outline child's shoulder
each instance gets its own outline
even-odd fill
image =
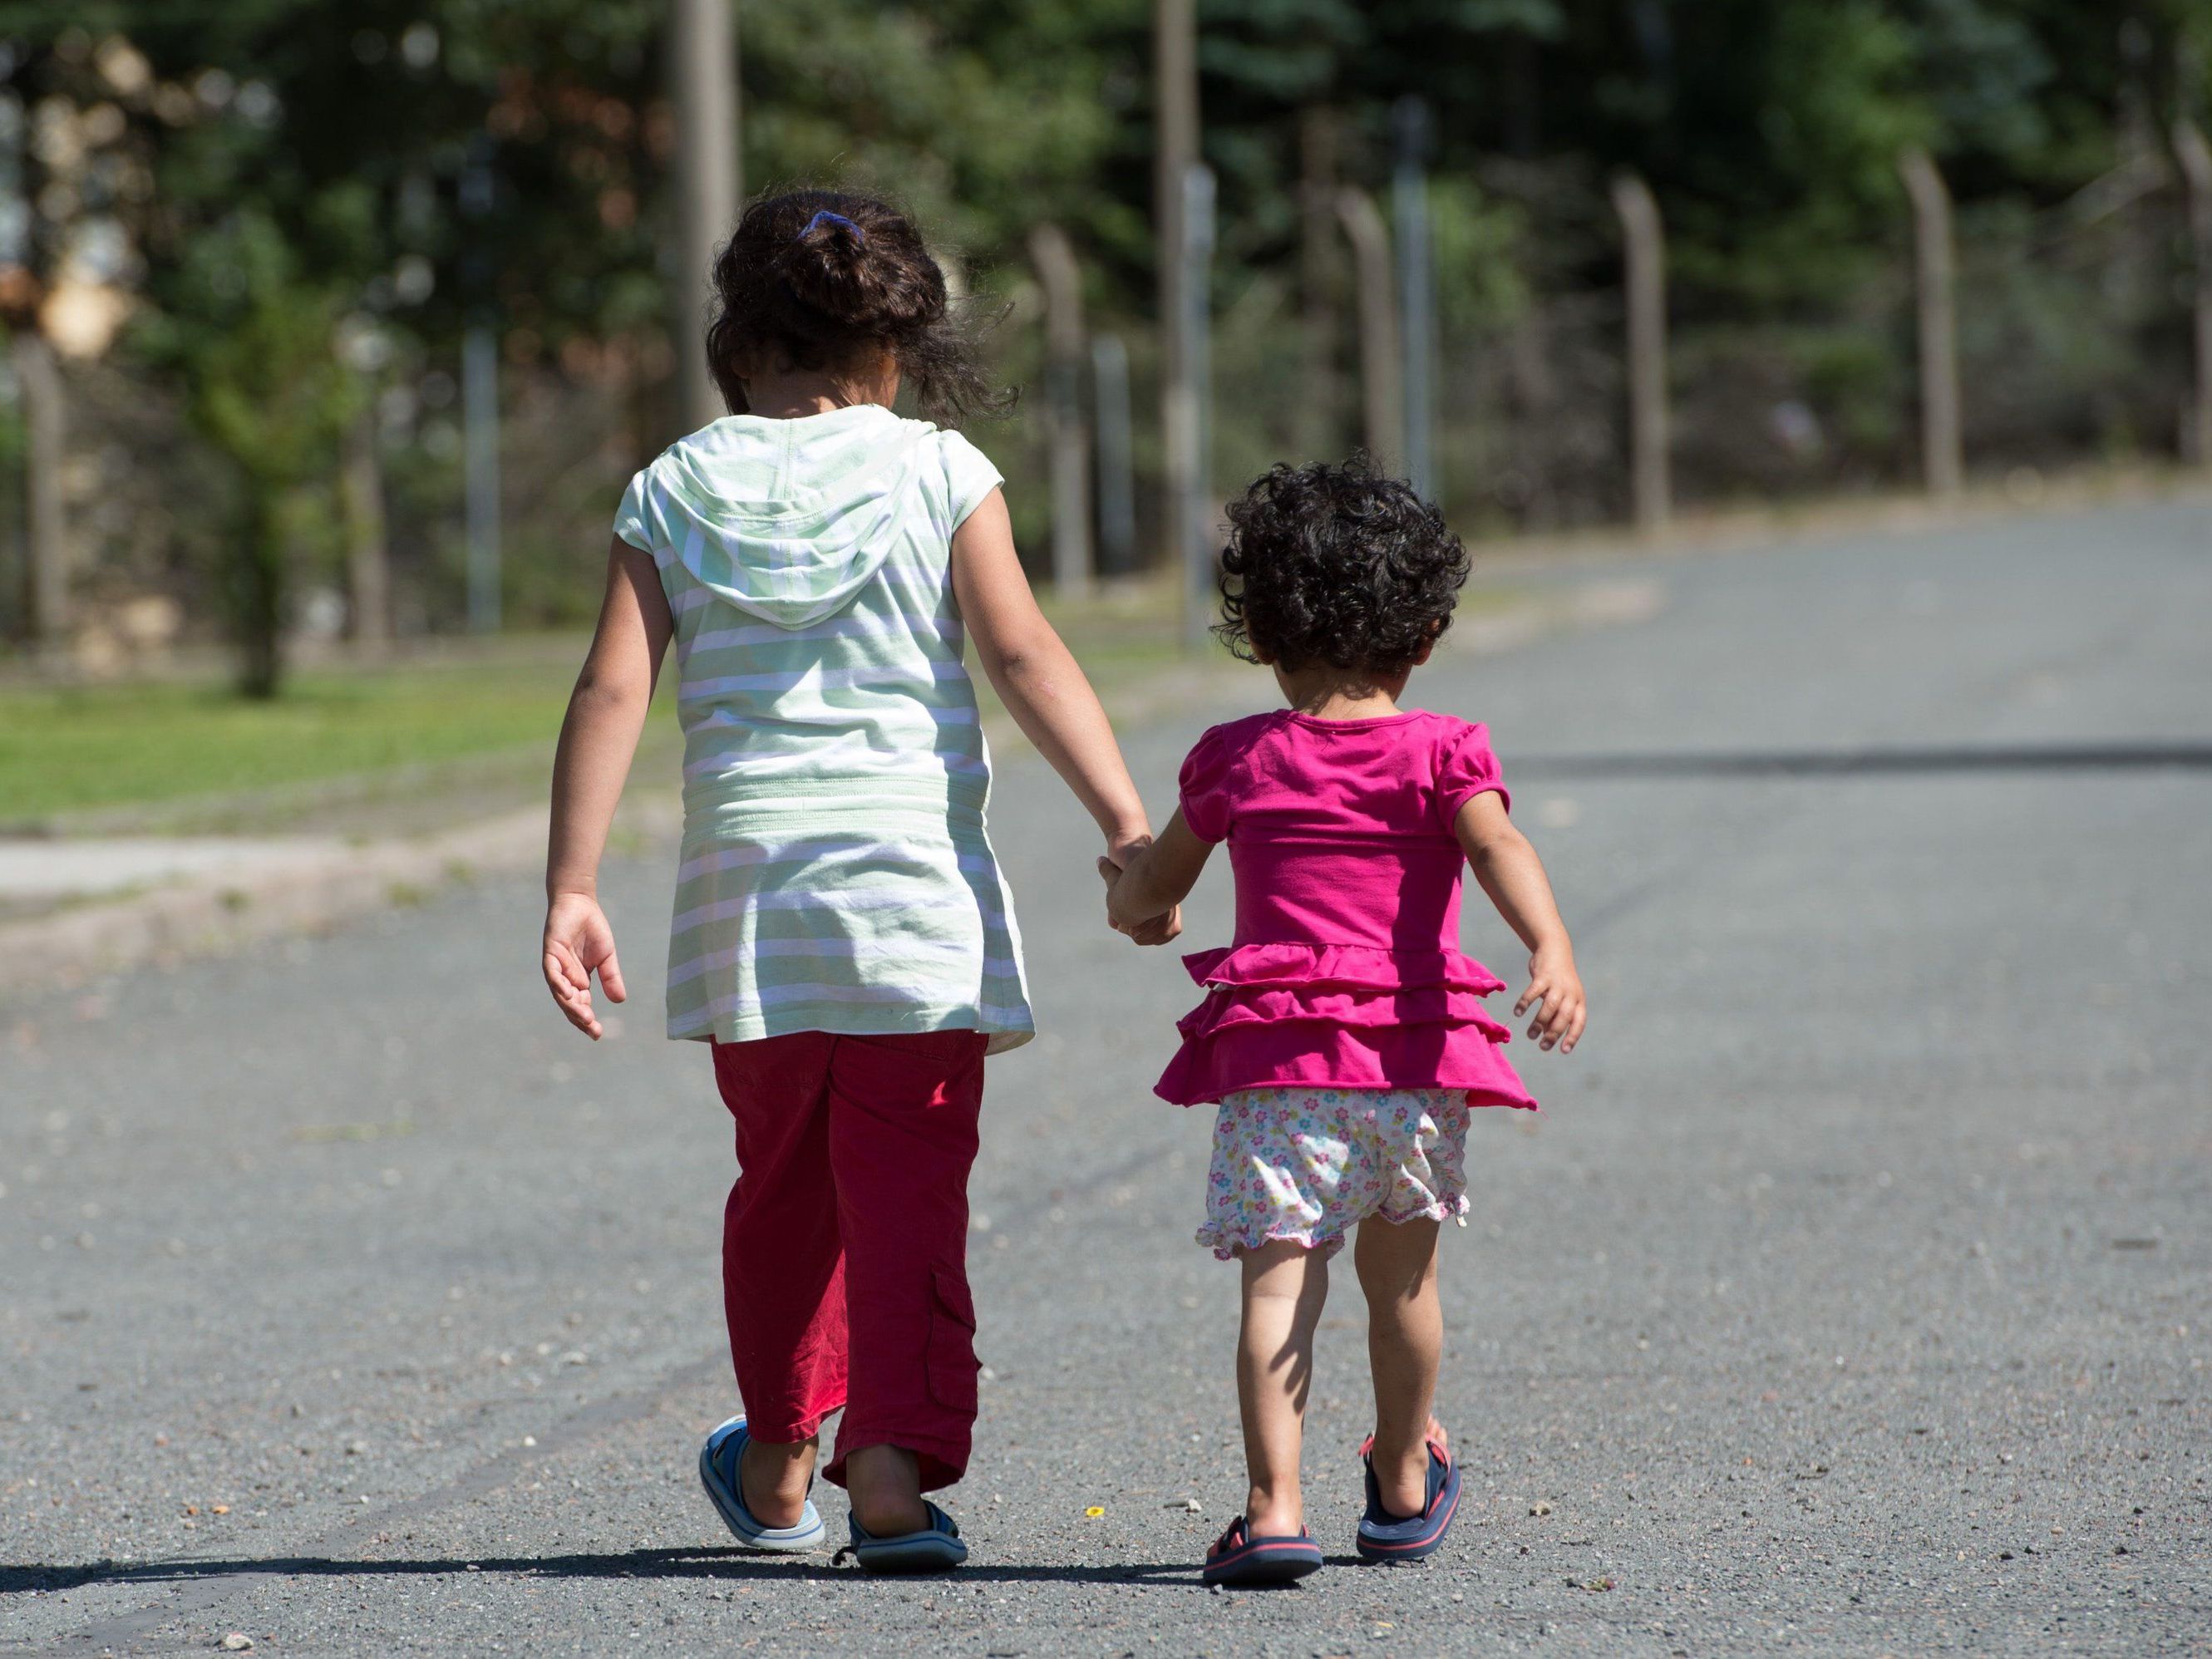
[[[1184,765],[1185,776],[1224,777],[1238,762],[1249,759],[1269,746],[1270,741],[1296,729],[1292,710],[1279,709],[1265,711],[1206,728],[1188,753]]]
[[[1421,720],[1409,724],[1408,738],[1428,756],[1439,776],[1469,771],[1495,773],[1498,765],[1492,746],[1490,728],[1486,723],[1437,711],[1419,710]]]
[[[1290,724],[1292,712],[1287,709],[1266,710],[1207,728],[1194,744],[1193,752],[1210,748],[1236,750],[1246,748],[1273,729]]]

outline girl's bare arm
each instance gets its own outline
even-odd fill
[[[1109,857],[1121,863],[1151,840],[1148,818],[1097,697],[1075,659],[1040,610],[1018,561],[1003,495],[994,489],[957,529],[951,543],[954,594],[981,667],[1015,721],[1076,795],[1105,837]],[[1163,942],[1180,927],[1171,916],[1158,923]]]
[[[1586,1020],[1585,998],[1574,961],[1571,944],[1540,857],[1509,817],[1502,796],[1489,791],[1468,799],[1455,818],[1455,830],[1477,880],[1499,913],[1530,951],[1530,981],[1515,1006],[1516,1018],[1540,1002],[1542,1007],[1527,1033],[1544,1049],[1571,1053],[1580,1039]]]
[[[595,971],[610,1001],[626,1000],[612,933],[596,896],[598,868],[674,625],[652,556],[616,537],[611,547],[606,592],[592,641],[568,707],[555,762],[547,876],[548,908],[543,939],[543,970],[550,990],[569,1022],[596,1040],[603,1032],[592,1005],[590,980]]]

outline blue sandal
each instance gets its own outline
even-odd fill
[[[881,1574],[913,1574],[945,1571],[964,1563],[969,1553],[952,1519],[935,1504],[924,1501],[930,1524],[924,1528],[899,1534],[879,1537],[869,1533],[855,1516],[849,1516],[850,1542],[833,1558],[833,1565],[850,1554],[866,1571]]]
[[[1461,1474],[1444,1447],[1431,1440],[1424,1508],[1419,1516],[1400,1516],[1383,1507],[1371,1463],[1372,1435],[1360,1445],[1360,1455],[1364,1467],[1366,1508],[1357,1530],[1356,1548],[1360,1557],[1368,1561],[1401,1561],[1419,1559],[1433,1553],[1441,1546],[1455,1514],[1461,1492]]]
[[[1311,1573],[1324,1565],[1322,1551],[1303,1528],[1297,1534],[1253,1536],[1249,1531],[1245,1516],[1237,1516],[1208,1551],[1200,1575],[1203,1584],[1239,1588],[1287,1585]]]
[[[825,1527],[811,1498],[805,1503],[800,1518],[793,1526],[769,1528],[753,1516],[743,1500],[739,1471],[744,1451],[750,1438],[742,1413],[726,1421],[708,1435],[700,1454],[699,1468],[702,1486],[731,1532],[745,1548],[765,1553],[797,1553],[817,1549],[825,1536]]]

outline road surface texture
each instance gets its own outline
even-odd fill
[[[975,1551],[957,1577],[901,1584],[737,1553],[694,1482],[700,1436],[732,1408],[715,1270],[729,1140],[702,1050],[656,1035],[666,857],[607,872],[635,1000],[599,1048],[569,1033],[538,985],[534,883],[488,880],[323,938],[60,991],[12,963],[0,1052],[0,1650],[61,1653],[202,1651],[235,1631],[270,1654],[775,1652],[1000,1655],[2207,1651],[2212,1638],[2212,506],[2182,501],[1740,552],[1553,566],[1530,584],[1657,581],[1657,615],[1439,662],[1412,700],[1486,720],[1574,926],[1595,1013],[1572,1060],[1516,1048],[1547,1111],[1477,1121],[1472,1225],[1445,1238],[1449,1352],[1440,1403],[1468,1475],[1468,1503],[1443,1554],[1419,1569],[1351,1565],[1364,1401],[1361,1307],[1347,1270],[1325,1327],[1307,1457],[1310,1522],[1334,1564],[1293,1591],[1210,1595],[1194,1566],[1243,1494],[1231,1371],[1236,1273],[1193,1245],[1209,1123],[1148,1095],[1192,992],[1170,952],[1139,953],[1099,926],[1088,824],[1034,759],[1004,767],[994,826],[1018,896],[1044,1037],[992,1065],[972,1245],[987,1374],[975,1466],[949,1498]],[[1256,669],[1181,720],[1128,734],[1131,760],[1164,814],[1180,755],[1204,723],[1268,704]],[[1494,918],[1469,906],[1468,945],[1510,976],[1522,959]],[[1225,939],[1224,868],[1190,908],[1191,948]]]

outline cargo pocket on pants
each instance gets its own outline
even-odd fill
[[[929,1394],[942,1407],[972,1416],[978,1410],[978,1364],[974,1347],[976,1323],[971,1294],[963,1275],[941,1268],[933,1269],[931,1314],[926,1360]]]

